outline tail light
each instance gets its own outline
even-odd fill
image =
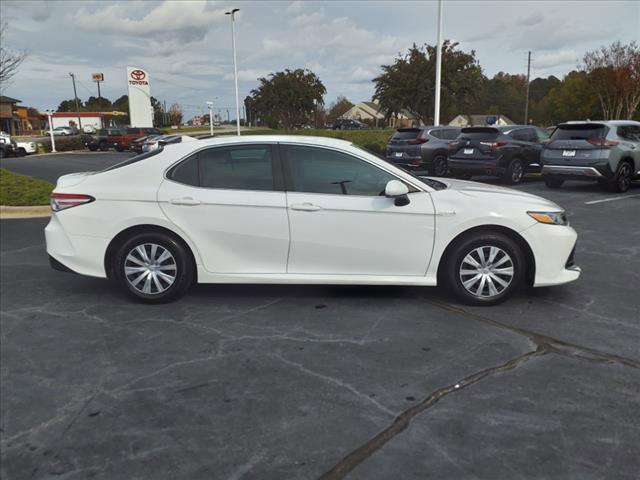
[[[50,202],[52,210],[56,212],[76,206],[86,204],[94,201],[96,199],[90,195],[78,194],[52,193],[50,198]]]
[[[429,140],[425,138],[416,138],[418,139],[411,140],[407,142],[410,145],[414,145],[423,144],[427,142]]]
[[[480,142],[480,144],[490,147],[492,151],[496,150],[501,147],[507,145],[508,142],[504,141],[498,141],[494,142]]]
[[[618,145],[619,142],[605,139],[606,138],[589,138],[591,139],[587,139],[587,142],[595,146],[599,146],[603,147],[614,146]]]

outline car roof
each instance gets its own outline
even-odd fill
[[[223,145],[241,143],[275,143],[280,142],[327,146],[343,147],[352,144],[352,142],[340,139],[327,137],[299,135],[248,135],[244,136],[230,135],[198,140],[207,145]]]
[[[558,126],[563,125],[578,125],[591,124],[611,126],[631,125],[640,126],[640,122],[632,120],[600,120],[602,121],[594,120],[581,120],[579,121],[569,121],[558,124]]]

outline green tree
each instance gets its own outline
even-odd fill
[[[122,95],[122,96],[115,100],[112,104],[114,111],[124,112],[128,114],[129,110],[129,106],[128,95]]]
[[[335,102],[330,105],[329,110],[327,116],[328,121],[333,122],[339,118],[343,115],[354,106],[346,97],[342,96],[338,96]]]
[[[76,108],[75,99],[71,99],[67,100],[63,100],[59,105],[57,109],[57,112],[76,112]],[[84,110],[82,102],[80,98],[78,101],[80,111]]]
[[[396,58],[394,64],[381,66],[382,74],[373,79],[375,90],[374,98],[379,100],[388,118],[406,109],[425,124],[433,121],[435,90],[435,73],[436,47],[426,44],[420,48],[414,44],[407,53]],[[444,40],[442,49],[441,118],[449,119],[461,112],[466,112],[477,103],[485,78],[475,56],[475,51],[465,52],[457,49],[459,43]]]
[[[286,129],[291,129],[295,126],[306,122],[313,114],[318,105],[323,105],[323,97],[326,93],[326,89],[318,77],[311,70],[301,69],[291,70],[287,69],[281,72],[272,73],[266,78],[259,78],[259,87],[251,91],[253,102],[253,113],[272,128],[282,127]]]
[[[547,98],[550,106],[550,115],[549,124],[555,124],[571,120],[598,119],[601,115],[598,99],[593,93],[588,74],[582,71],[574,71],[566,75],[561,84],[550,91]]]
[[[104,97],[100,97],[100,98],[91,95],[85,103],[84,108],[85,111],[94,112],[103,112],[112,111],[113,109],[112,103]]]

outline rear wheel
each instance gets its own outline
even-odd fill
[[[520,247],[509,237],[499,233],[482,232],[467,236],[455,244],[445,259],[443,278],[447,286],[454,295],[464,303],[474,305],[492,305],[502,302],[518,290],[522,283],[526,266],[526,260]]]
[[[104,142],[101,142],[98,147],[100,150],[101,151],[107,151],[109,148],[108,144]]]
[[[524,175],[524,165],[520,159],[513,159],[509,164],[503,176],[506,183],[514,185],[522,182]]]
[[[429,174],[433,176],[443,177],[446,176],[448,168],[447,159],[446,155],[439,154],[434,157],[432,164],[429,168]]]
[[[563,186],[564,180],[562,179],[557,179],[559,178],[545,176],[543,179],[546,186],[550,188],[559,188]]]
[[[27,155],[26,149],[21,147],[17,149],[16,154],[17,156],[22,157]]]
[[[608,184],[610,190],[614,192],[618,192],[623,193],[627,191],[630,187],[631,181],[633,175],[633,171],[632,167],[630,163],[625,161],[619,163],[614,180]]]
[[[195,269],[190,256],[181,242],[168,234],[152,232],[136,234],[122,244],[113,257],[112,268],[116,279],[126,292],[138,300],[147,303],[163,303],[172,301],[184,295],[193,282],[195,274]]]

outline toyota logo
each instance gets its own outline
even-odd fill
[[[130,76],[135,80],[140,81],[146,78],[146,73],[143,71],[138,69],[136,70],[131,71]]]

